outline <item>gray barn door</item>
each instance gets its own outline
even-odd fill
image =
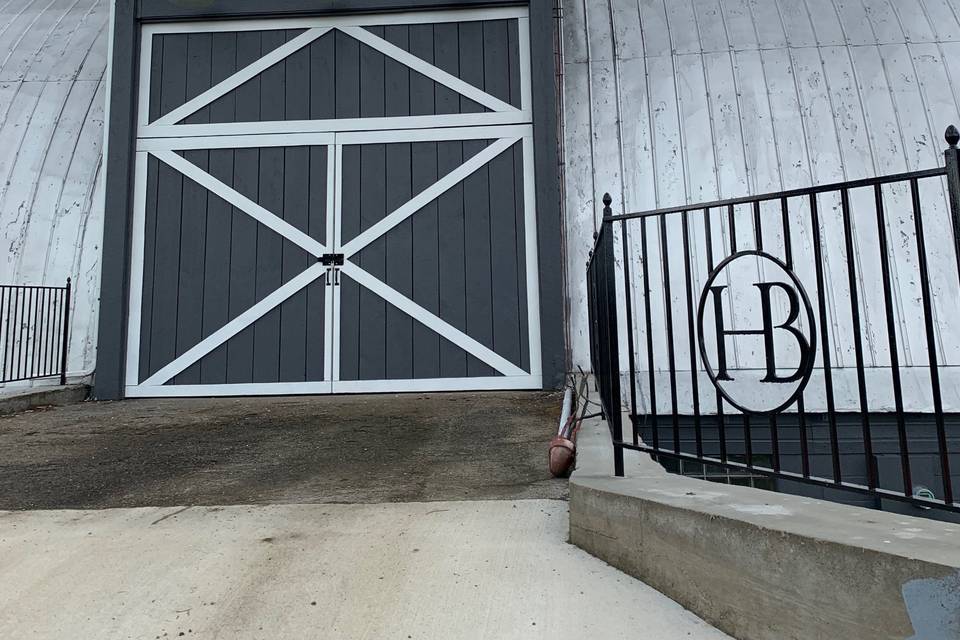
[[[503,9],[340,18],[144,26],[128,340],[127,396],[217,395],[528,388],[541,386],[526,10]]]

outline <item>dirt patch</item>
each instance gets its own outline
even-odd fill
[[[420,501],[474,499],[560,498],[566,496],[566,482],[551,479],[546,468],[546,446],[556,427],[562,397],[557,392],[492,393],[260,398],[131,400],[120,402],[93,402],[0,417],[0,509],[106,508],[111,507],[288,503]]]

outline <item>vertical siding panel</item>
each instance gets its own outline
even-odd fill
[[[513,183],[514,191],[513,197],[515,218],[514,223],[514,244],[518,262],[516,275],[518,315],[519,319],[520,359],[519,367],[525,371],[530,371],[530,345],[528,327],[530,320],[527,298],[527,268],[525,242],[525,219],[523,146],[521,142],[513,145],[512,154],[514,177]]]
[[[821,49],[794,50],[794,66],[804,111],[807,145],[819,152],[811,157],[813,184],[820,184],[844,180],[845,167],[839,143],[839,134],[833,114],[834,108],[829,84],[825,75]],[[846,308],[847,291],[839,197],[834,194],[826,194],[818,198],[821,227],[820,234],[823,250],[825,296],[827,307],[829,345],[833,366],[844,366],[844,346],[850,343],[841,323],[848,312]]]
[[[925,14],[924,7],[920,0],[897,0],[890,3],[899,19],[900,25],[907,43],[931,42],[934,38],[934,32]]]
[[[940,233],[929,234],[930,229],[949,229],[952,223],[948,209],[949,195],[943,185],[923,184],[922,206],[924,230],[930,235],[926,243],[928,262],[941,267],[929,270],[935,326],[938,330],[938,361],[955,362],[960,354],[960,332],[949,319],[960,305],[960,291],[957,286],[958,280],[954,245],[950,234]],[[954,87],[947,60],[941,53],[941,47],[933,44],[911,46],[915,66],[931,129],[931,146],[938,151],[943,145],[942,132],[936,128],[945,128],[946,123],[960,122]],[[929,166],[937,166],[943,162],[938,158]]]
[[[208,194],[207,190],[191,180],[184,180],[183,193],[183,212],[181,230],[181,255],[178,295],[183,304],[179,304],[177,322],[177,356],[181,354],[202,340],[202,321],[203,317],[205,256]],[[185,93],[185,100],[191,99],[210,86],[212,71],[212,38],[210,34],[189,34],[187,40],[187,59]],[[176,384],[195,384],[201,381],[201,365],[197,362],[175,378]],[[209,152],[202,150],[192,150],[184,153],[184,158],[206,172],[209,168]],[[186,118],[184,122],[200,124],[209,122],[209,115],[200,113]]]
[[[142,296],[139,365],[139,382],[151,376],[151,347],[153,332],[152,326],[153,312],[153,297],[155,274],[158,193],[159,185],[159,160],[150,156],[148,160],[147,185],[147,196],[144,217],[144,247]]]
[[[339,309],[334,310],[338,317],[333,320],[340,323],[340,380],[359,380],[359,359],[360,287],[348,277],[341,277]],[[361,233],[359,208],[362,195],[361,174],[361,151],[358,145],[343,146],[342,153],[341,185],[342,193],[342,215],[339,221],[342,242],[346,242]],[[338,111],[343,97],[338,90]]]
[[[786,38],[790,47],[800,47],[813,46],[817,44],[817,39],[813,29],[813,25],[808,11],[805,2],[794,0],[776,0],[784,27]]]
[[[234,209],[231,234],[230,291],[230,317],[235,317],[256,303],[257,251],[258,223],[241,211]],[[253,378],[254,338],[254,327],[249,327],[232,338],[227,344],[227,382],[250,382]],[[240,149],[234,151],[233,174],[233,187],[248,197],[258,199],[259,152],[255,149]],[[237,121],[258,121],[260,117],[260,77],[256,77],[237,89],[235,111]],[[248,65],[261,56],[261,36],[259,32],[237,33],[237,69]]]
[[[464,231],[464,195],[462,181],[437,199],[438,231],[438,263],[439,271],[438,292],[440,317],[462,331],[466,330],[464,247],[467,241]],[[459,74],[459,30],[456,24],[438,24],[433,27],[435,63],[439,68],[455,75]],[[467,358],[465,352],[446,340],[439,340],[439,374],[445,377],[463,377],[467,375]],[[437,145],[437,175],[445,175],[463,163],[463,142],[444,142]],[[457,94],[438,84],[434,100],[436,113],[454,113],[459,111],[459,99]],[[413,329],[420,343],[428,337],[417,322]]]
[[[647,57],[671,55],[673,50],[670,39],[670,32],[666,13],[665,0],[638,0],[640,15],[640,24],[643,30],[641,34],[644,53]]]
[[[727,32],[725,18],[719,0],[693,0],[695,22],[693,26],[694,33],[699,35],[700,47],[701,51],[719,52],[728,50],[730,46],[727,37]]]
[[[157,225],[156,251],[154,265],[154,294],[150,366],[151,374],[174,359],[176,355],[176,336],[179,298],[178,292],[181,238],[181,215],[183,179],[180,174],[161,162],[158,179]],[[164,113],[184,103],[187,65],[186,53],[187,37],[179,34],[165,38],[160,93],[160,114]]]
[[[439,307],[440,317],[462,331],[467,329],[465,290],[465,246],[468,240],[465,234],[464,205],[464,189],[462,181],[437,199],[438,223]],[[467,359],[464,351],[445,340],[441,340],[439,357],[440,375],[446,377],[463,377],[467,375]],[[438,175],[447,174],[463,162],[463,142],[445,142],[438,144],[437,163]]]
[[[478,66],[482,69],[482,49],[481,32],[475,29],[467,31],[474,36],[465,36],[464,30],[454,25],[423,26],[411,27],[410,40],[411,52],[429,62],[436,63],[452,73],[455,67],[451,66],[459,60],[461,73],[465,70],[471,70],[463,78],[476,86],[482,86],[482,70],[478,76],[476,70]],[[417,212],[411,222],[412,246],[412,291],[416,302],[435,315],[440,312],[440,297],[439,248],[437,244],[439,229],[439,204],[435,199]],[[412,326],[413,378],[429,378],[439,376],[441,371],[441,350],[449,349],[436,333],[415,321]],[[428,187],[440,177],[438,170],[439,145],[435,143],[414,143],[411,149],[411,193],[416,194]],[[447,112],[457,112],[465,102],[454,95],[428,81],[428,85],[420,84],[417,93],[411,78],[411,113],[436,113],[443,109]],[[460,47],[455,54],[454,46]]]
[[[253,382],[277,382],[279,373],[280,327],[280,308],[275,308],[254,323]],[[277,234],[258,223],[257,228],[257,261],[256,298],[260,300],[282,284],[282,263],[283,239]],[[259,150],[258,204],[283,218],[284,210],[283,202],[284,153],[282,148],[265,148]],[[260,75],[260,120],[282,120],[285,112],[284,65],[275,65]],[[281,45],[285,40],[285,33],[281,31],[266,31],[261,36],[261,51],[269,51]]]
[[[465,248],[465,271],[467,334],[489,348],[494,348],[493,337],[491,264],[492,257],[490,215],[490,193],[489,165],[485,165],[464,180],[465,236],[467,240]],[[468,356],[468,376],[497,375],[493,369]],[[464,142],[464,156],[474,156],[486,144],[482,141]]]
[[[802,0],[799,4],[806,4],[806,9],[813,28],[817,44],[821,46],[837,46],[845,44],[845,38],[834,0]]]
[[[23,207],[30,214],[19,230],[22,237],[20,251],[13,247],[18,263],[15,270],[18,282],[35,282],[36,276],[45,274],[46,261],[57,258],[50,250],[58,239],[58,224],[64,217],[61,208],[68,177],[83,129],[87,124],[94,100],[103,98],[95,94],[99,83],[89,82],[73,83],[41,160],[42,164],[26,185],[32,186],[33,194]],[[72,260],[75,236],[70,238],[70,247],[62,247],[64,261]],[[80,156],[89,162],[87,170],[96,163],[97,156],[83,149]],[[92,141],[89,134],[83,138],[88,146]],[[65,281],[67,269],[59,269]],[[95,150],[99,152],[99,144],[94,143]],[[89,187],[84,180],[84,188]]]
[[[459,48],[460,69],[459,78],[477,87],[484,87],[483,54],[484,56],[483,25],[477,22],[463,22],[458,25],[459,39]],[[481,112],[485,110],[482,106],[467,98],[460,96],[460,113]],[[434,58],[432,52],[428,61],[432,62]]]
[[[935,35],[935,40],[950,42],[960,40],[960,26],[956,13],[947,0],[924,0],[923,7],[928,20]]]
[[[336,89],[336,99],[335,118],[352,118],[359,117],[360,111],[359,97],[360,93],[359,55],[360,47],[359,42],[337,30],[334,34],[335,40],[335,61],[334,74]]]
[[[307,315],[308,293],[302,290],[284,302],[280,309],[280,342],[279,381],[306,381],[307,327],[311,320]],[[298,146],[283,149],[283,165],[285,169],[283,176],[283,218],[302,232],[309,232],[309,195],[311,175],[310,169],[311,151],[309,147]],[[284,117],[289,120],[303,120],[309,118],[310,104],[310,62],[308,49],[302,49],[287,58],[284,66],[285,106]],[[313,262],[303,250],[286,242],[282,244],[282,281],[286,282],[304,270]],[[288,31],[286,35],[288,41],[299,33]],[[327,180],[323,176],[319,178],[324,184]]]
[[[220,198],[210,193],[207,204],[207,228],[205,254],[202,336],[207,337],[229,321],[230,299],[231,238],[232,234],[233,208]],[[235,72],[237,50],[237,36],[231,33],[220,33],[212,35],[211,83],[217,83]],[[200,382],[206,384],[225,383],[227,378],[227,359],[228,347],[221,347],[202,359],[200,366]],[[226,184],[232,184],[234,169],[234,152],[230,150],[211,150],[209,154],[209,170],[212,175]],[[236,114],[236,94],[232,93],[206,109],[210,122],[230,121]]]
[[[413,319],[391,305],[386,306],[386,377],[392,379],[407,379],[413,377]],[[409,298],[413,295],[413,221],[409,217],[392,229],[386,236],[386,264],[387,284]],[[411,166],[411,144],[387,144],[386,151],[386,212],[392,212],[412,197]],[[410,115],[410,71],[406,66],[387,58],[385,72],[385,101],[386,115]],[[402,25],[385,27],[385,39],[405,49],[409,48],[409,27]]]
[[[157,227],[155,256],[153,270],[154,285],[151,329],[150,374],[172,361],[176,355],[176,330],[178,302],[178,279],[180,255],[180,226],[183,180],[180,174],[161,162],[158,177]]]
[[[881,175],[906,171],[901,132],[886,76],[883,59],[877,47],[858,47],[851,51],[863,103],[866,127],[870,142],[875,152],[876,171]],[[872,311],[865,318],[865,336],[870,349],[868,362],[874,366],[890,366],[882,288],[865,284],[862,294],[865,306]],[[858,235],[861,239],[860,265],[864,274],[880,274],[880,262],[877,239],[870,248],[862,230]],[[864,229],[869,229],[876,239],[879,235],[875,223],[869,224],[871,217],[875,222],[875,208],[871,202],[870,207],[856,213],[857,217],[865,217]]]
[[[903,43],[905,36],[900,24],[900,20],[892,5],[895,0],[864,0],[870,24],[877,38],[877,43]]]
[[[414,277],[413,266],[415,259],[413,230],[415,217],[420,214],[414,214],[414,219],[407,218],[385,235],[386,251],[385,282],[404,296],[412,299],[414,288]],[[414,321],[410,316],[391,305],[386,305],[386,337],[385,370],[387,379],[408,379],[413,377],[414,347]],[[385,210],[388,214],[412,198],[412,164],[411,145],[407,143],[386,144],[386,206]],[[388,107],[393,99],[388,92],[387,101]]]
[[[359,380],[381,379],[385,378],[386,326],[386,302],[370,290],[361,287],[359,298]],[[361,229],[367,229],[384,217],[386,202],[385,168],[386,150],[384,144],[370,144],[360,147],[360,168],[361,180],[360,209]],[[368,245],[360,255],[359,265],[374,277],[385,282],[387,278],[386,269],[385,240],[382,236]],[[382,93],[382,79],[380,89]]]
[[[308,51],[310,62],[310,119],[329,119],[336,116],[337,95],[336,64],[337,43],[340,36],[334,32],[330,32],[311,43]]]
[[[412,291],[416,302],[433,314],[440,313],[440,285],[438,235],[438,202],[434,200],[423,207],[414,216],[412,222],[413,249],[412,254]],[[420,323],[413,323],[413,375],[417,378],[432,378],[440,375],[441,340],[437,334]],[[438,170],[438,143],[413,143],[411,151],[411,162],[412,194],[420,193],[440,178]],[[483,243],[488,236],[488,232],[474,238],[468,235],[469,241]],[[485,145],[481,142],[474,144]]]
[[[681,54],[698,53],[702,51],[702,45],[698,31],[692,0],[664,0],[666,11],[671,49],[674,54]]]
[[[764,49],[782,48],[788,46],[788,39],[784,29],[784,24],[776,0],[747,0],[749,11],[756,33],[756,41],[759,48]],[[733,36],[736,32],[728,26],[732,46],[739,46],[739,42],[752,41],[752,36],[744,36],[746,40]]]
[[[437,60],[438,66],[453,74],[459,67],[447,68],[446,64],[451,64],[450,52],[445,47],[459,46],[456,24],[434,25],[419,24],[409,26],[409,44],[411,53],[429,62],[433,61],[435,41],[443,44],[446,54]],[[435,83],[421,74],[414,72],[410,74],[410,115],[426,115],[433,114],[439,103],[446,104],[457,95],[445,87],[436,87],[438,103],[434,100]],[[459,113],[459,103],[456,107],[450,105],[449,109],[442,113]],[[459,60],[459,53],[453,60]]]
[[[322,277],[307,287],[306,321],[305,376],[306,381],[318,381],[324,379],[325,369],[325,317],[326,277]],[[327,147],[316,146],[309,148],[309,169],[308,234],[324,243],[330,242],[326,235],[327,205],[327,191],[328,151]],[[314,104],[311,100],[311,109]]]
[[[586,298],[585,264],[592,245],[592,235],[596,228],[596,210],[597,202],[593,185],[593,154],[587,152],[591,143],[588,63],[569,63],[564,66],[564,174],[566,199],[564,210],[567,239],[566,244],[568,272],[567,287],[567,300],[570,310],[567,328],[571,350],[578,355],[577,362],[581,364],[589,364],[589,336],[586,310],[582,303]]]
[[[901,364],[908,365],[922,361],[924,345],[922,318],[909,311],[921,297],[917,279],[908,275],[916,271],[915,247],[901,240],[913,237],[914,229],[909,192],[902,186],[898,188],[885,189],[887,222],[891,254],[891,269],[895,284],[894,289],[901,334],[898,346],[901,350]],[[918,170],[941,164],[940,145],[930,132],[926,118],[918,118],[917,114],[926,113],[909,48],[905,45],[890,45],[879,48],[886,64],[891,93],[898,118],[898,123],[904,142],[908,170]]]

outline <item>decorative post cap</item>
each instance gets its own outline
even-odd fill
[[[612,202],[612,198],[609,193],[605,193],[602,199],[603,204],[607,207],[609,207],[610,206]]]
[[[956,148],[958,143],[960,143],[960,130],[957,129],[957,127],[951,124],[952,125],[948,126],[945,132],[945,141],[949,144],[951,148]]]

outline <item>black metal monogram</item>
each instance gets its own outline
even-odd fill
[[[732,255],[720,263],[710,275],[701,297],[698,318],[701,357],[711,381],[729,402],[744,412],[753,413],[778,413],[794,401],[808,381],[813,367],[815,352],[813,310],[799,280],[781,259],[761,251],[742,251]],[[762,336],[765,373],[759,383],[782,385],[798,383],[785,399],[775,402],[775,406],[760,408],[754,403],[770,397],[758,398],[753,390],[738,397],[735,388],[736,379],[728,366],[728,341],[738,336]],[[731,264],[739,260],[749,260],[754,265],[766,260],[777,266],[770,271],[781,271],[787,278],[753,282],[748,285],[758,292],[759,304],[758,314],[759,326],[755,328],[730,328],[725,320],[731,287],[743,286],[734,278],[727,278],[730,284],[714,285],[717,278],[726,271],[732,271]],[[777,360],[777,332],[784,332],[795,340],[799,353],[799,359],[794,368],[783,373],[783,363]],[[705,340],[704,319],[708,298],[712,301],[713,322],[716,339],[716,368],[708,353]],[[780,291],[785,297],[788,308],[785,320],[775,320],[773,307],[774,291]],[[807,321],[806,328],[799,323],[801,311],[806,311]],[[739,308],[741,314],[752,315],[752,309]]]

